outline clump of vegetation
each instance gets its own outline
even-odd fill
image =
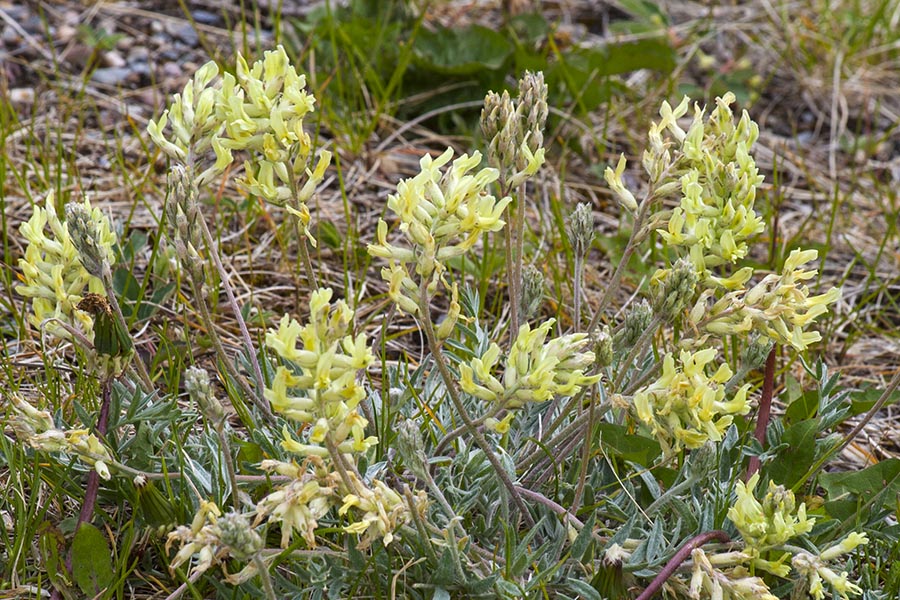
[[[685,98],[675,107],[663,101],[641,160],[646,179],[639,187],[625,181],[625,156],[604,177],[631,224],[630,236],[595,307],[583,301],[583,269],[594,238],[594,213],[587,204],[575,207],[568,222],[576,306],[568,323],[546,315],[543,274],[529,259],[525,225],[530,182],[544,165],[548,88],[541,73],[526,73],[516,95],[488,93],[481,118],[488,156],[444,150],[421,157],[419,174],[400,181],[366,251],[381,268],[390,306],[375,341],[359,325],[360,308],[373,299],[340,294],[309,250],[317,246],[309,206],[330,165],[331,151],[316,148],[304,121],[315,112],[316,100],[280,46],[251,65],[239,54],[234,74],[205,64],[147,132],[171,162],[164,225],[168,245],[153,297],[160,301],[178,288],[174,302],[201,321],[217,369],[150,362],[135,354],[131,331],[141,303],[124,295],[114,276],[118,254],[114,223],[88,201],[67,203],[61,220],[51,194],[19,232],[29,245],[19,265],[32,323],[53,362],[34,394],[4,390],[20,461],[41,464],[41,476],[71,490],[87,471],[82,510],[67,532],[42,533],[38,551],[54,588],[64,595],[113,595],[136,569],[170,583],[169,597],[217,593],[249,597],[460,597],[649,598],[659,590],[674,598],[877,597],[870,548],[891,545],[892,483],[873,498],[867,495],[876,467],[845,477],[822,470],[860,429],[841,435],[835,428],[851,415],[847,397],[821,363],[803,366],[816,383],[801,411],[772,417],[774,365],[779,355],[800,356],[821,337],[814,327],[841,295],[838,287],[814,294],[816,250],[793,250],[774,273],[760,273],[747,256],[764,223],[754,207],[762,177],[752,154],[759,130],[746,112],[735,116],[728,92],[710,110]],[[206,187],[230,176],[236,153],[245,158],[238,186],[289,222],[306,288],[298,315],[255,315],[266,324],[263,344],[254,339],[250,314],[240,303],[201,204]],[[508,311],[488,315],[476,291],[478,255],[496,241],[505,247],[504,293]],[[660,259],[644,291],[619,314],[612,310],[635,252],[650,245]],[[384,345],[395,313],[412,317],[423,342],[422,357],[396,356]],[[79,372],[72,407],[55,406],[61,367]],[[243,341],[236,353],[222,338],[220,300],[229,305]],[[94,523],[97,503],[116,507],[103,521],[115,524],[107,538]],[[877,413],[898,384],[896,378],[865,417]]]

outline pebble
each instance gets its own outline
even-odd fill
[[[148,48],[144,46],[134,46],[128,53],[127,57],[127,61],[130,63],[147,62],[149,59],[150,52]]]
[[[33,104],[35,96],[35,90],[31,87],[25,87],[21,88],[9,89],[9,101],[15,105],[29,105]]]
[[[106,67],[117,68],[125,67],[127,63],[126,59],[117,51],[110,51],[103,54],[103,63]]]
[[[109,67],[96,69],[92,74],[91,79],[97,83],[107,85],[120,85],[126,82],[134,73],[132,69],[125,67]]]
[[[167,23],[166,29],[172,36],[191,47],[195,47],[199,41],[198,35],[189,21],[171,21]]]
[[[193,19],[198,23],[206,25],[218,25],[221,21],[220,15],[204,10],[199,9],[192,12]]]

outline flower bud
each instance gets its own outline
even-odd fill
[[[416,423],[409,419],[404,419],[398,425],[395,447],[405,466],[418,478],[424,480],[428,478],[428,461],[421,433]]]
[[[609,327],[604,325],[595,335],[594,342],[595,365],[599,368],[609,367],[613,361],[613,339],[610,333]]]
[[[667,319],[673,319],[684,309],[693,298],[698,278],[693,266],[690,262],[684,259],[680,259],[669,269],[657,271],[651,281],[651,287],[652,307],[654,312]]]
[[[66,223],[73,244],[78,251],[83,266],[87,272],[96,277],[101,277],[104,265],[109,266],[114,260],[112,247],[115,242],[115,237],[110,230],[109,223],[97,208],[92,209],[90,203],[86,200],[84,204],[70,201],[65,207]]]
[[[264,543],[260,535],[253,529],[245,516],[238,513],[230,512],[217,519],[214,527],[217,531],[219,540],[223,546],[227,547],[231,556],[239,560],[245,560],[253,556],[263,548]]]
[[[225,421],[225,410],[221,403],[215,396],[211,388],[208,372],[204,369],[195,367],[188,367],[185,372],[185,387],[192,401],[196,403],[202,414],[216,427],[220,426]]]
[[[641,300],[631,306],[630,310],[626,314],[621,328],[615,335],[613,341],[613,346],[616,354],[627,352],[650,325],[653,317],[653,313],[650,304],[645,300]]]
[[[582,257],[586,256],[590,249],[594,236],[594,219],[590,204],[586,203],[579,203],[569,217],[569,238],[575,252],[578,256]]]
[[[527,320],[534,316],[540,308],[544,298],[544,289],[545,281],[543,273],[533,265],[527,265],[524,269],[522,275],[522,284],[521,311],[524,319]]]

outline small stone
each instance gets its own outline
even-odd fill
[[[199,42],[198,36],[192,24],[186,21],[176,21],[174,22],[170,22],[166,28],[168,32],[174,37],[191,47],[196,46]]]
[[[206,25],[218,25],[221,21],[220,15],[204,10],[195,10],[192,14],[193,19],[198,23]]]
[[[149,58],[150,53],[148,48],[144,46],[135,46],[130,49],[127,55],[127,63],[147,62]]]
[[[20,106],[25,106],[33,104],[35,96],[35,92],[34,88],[28,87],[16,88],[9,90],[9,99],[12,104]]]
[[[110,67],[108,68],[101,68],[97,69],[92,73],[91,78],[95,83],[114,86],[124,84],[134,72],[128,67]]]
[[[117,51],[110,51],[104,53],[102,57],[102,62],[106,67],[117,68],[125,67],[127,63],[124,57]]]

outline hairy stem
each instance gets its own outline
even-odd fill
[[[270,575],[267,566],[260,553],[256,552],[252,557],[252,561],[260,577],[267,600],[277,600],[278,596],[276,596]]]
[[[263,396],[263,390],[265,383],[256,353],[255,347],[230,284],[229,277],[220,259],[215,242],[204,218],[197,218],[199,224],[210,255],[219,275],[220,282],[239,327],[243,341],[245,345],[245,350],[250,360],[256,380],[257,391],[255,395],[257,403],[267,416],[271,415],[268,403]]]
[[[216,353],[221,360],[227,372],[248,397],[252,399],[269,423],[274,423],[275,419],[266,400],[248,385],[229,358],[216,329],[206,299],[203,294],[202,284],[194,274],[190,274],[191,287],[197,303],[203,323],[209,332],[210,338]]]
[[[422,324],[432,356],[438,368],[452,403],[462,419],[476,443],[485,454],[501,481],[508,491],[515,505],[529,527],[534,527],[534,522],[519,492],[476,424],[467,411],[456,388],[457,383],[446,364],[431,321],[429,301],[425,281],[420,287],[420,299],[419,304],[422,320]]]
[[[101,279],[106,292],[109,304],[118,327],[126,334],[130,335],[128,326],[116,296],[113,284],[111,269],[109,265],[104,261],[101,272]],[[138,375],[141,388],[146,393],[153,391],[154,387],[152,380],[140,355],[135,351],[131,363]]]
[[[657,576],[653,579],[649,586],[638,596],[637,600],[650,600],[654,595],[675,572],[680,565],[690,556],[693,550],[711,541],[716,540],[726,543],[732,541],[726,532],[719,530],[713,530],[697,535],[684,544],[667,563]]]

